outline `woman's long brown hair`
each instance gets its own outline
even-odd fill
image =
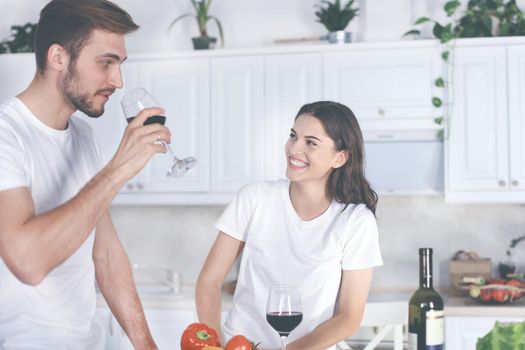
[[[332,171],[328,179],[327,188],[328,194],[339,203],[346,204],[345,209],[347,205],[352,203],[357,204],[363,203],[375,214],[378,197],[375,191],[373,191],[364,174],[364,142],[361,130],[354,114],[347,106],[339,103],[328,101],[319,101],[302,106],[297,114],[296,119],[303,114],[311,115],[321,121],[326,132],[334,142],[335,146],[338,151],[346,150],[348,153],[348,159],[344,165]]]

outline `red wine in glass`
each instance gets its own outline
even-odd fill
[[[155,115],[150,117],[142,124],[144,125],[148,125],[156,123],[158,123],[162,125],[165,125],[166,119],[166,117],[161,115]],[[127,118],[126,120],[128,124],[132,122],[135,118],[136,117],[129,117],[131,118]]]
[[[297,286],[281,285],[279,286],[272,286],[269,293],[266,311],[266,319],[270,326],[278,332],[280,337],[282,350],[286,350],[286,343],[288,335],[299,325],[303,318],[301,302],[301,298]]]
[[[302,312],[293,311],[289,313],[287,312],[273,312],[267,313],[266,318],[267,322],[278,332],[280,336],[287,336],[301,323],[303,316]]]

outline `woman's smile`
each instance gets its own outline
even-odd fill
[[[295,170],[296,169],[298,170],[307,168],[309,165],[308,163],[292,156],[289,156],[289,166],[290,168]]]

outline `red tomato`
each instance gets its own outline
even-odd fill
[[[205,324],[201,323],[194,323],[189,325],[183,333],[181,339],[181,350],[200,350],[206,346],[220,346],[220,344],[216,331]]]
[[[507,282],[503,279],[493,278],[489,278],[488,280],[488,284],[492,284],[505,285],[506,283]]]
[[[252,343],[245,337],[241,335],[237,335],[230,339],[226,345],[225,350],[251,350],[252,348]]]
[[[490,301],[491,299],[491,291],[488,289],[481,289],[480,293],[479,298],[484,301]]]
[[[497,301],[500,302],[504,302],[508,299],[509,295],[507,294],[506,290],[500,289],[493,289],[491,293],[491,295],[492,299]]]
[[[522,282],[517,280],[509,280],[507,283],[507,285],[512,286],[523,288],[525,288],[525,283]],[[512,299],[518,299],[522,297],[522,293],[523,292],[519,291],[510,290],[509,292],[508,290],[509,297]]]

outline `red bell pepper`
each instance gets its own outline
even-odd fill
[[[181,350],[201,350],[205,346],[220,346],[220,342],[215,330],[202,323],[193,323],[188,326],[183,333],[181,339]]]

